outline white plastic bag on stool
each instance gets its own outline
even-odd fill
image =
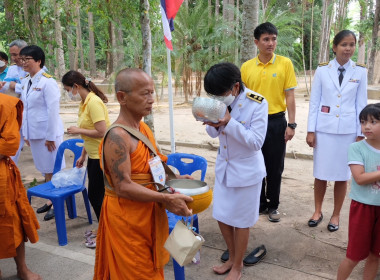
[[[52,176],[52,183],[55,187],[56,188],[67,187],[71,185],[82,185],[84,181],[84,177],[86,169],[86,167],[80,167],[82,168],[73,167],[75,168],[68,169],[64,169],[56,173]]]
[[[176,261],[179,265],[183,266],[191,262],[194,257],[205,241],[203,237],[187,227],[182,221],[178,221],[173,229],[170,234],[164,245],[164,247]]]

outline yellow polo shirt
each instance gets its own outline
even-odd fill
[[[268,102],[268,114],[273,114],[286,111],[285,92],[288,90],[294,89],[297,85],[297,83],[293,65],[290,59],[286,57],[274,54],[272,58],[268,63],[264,64],[259,60],[258,56],[244,63],[241,68],[242,80],[247,87],[252,90],[263,95]]]
[[[110,126],[110,121],[108,115],[108,111],[106,106],[103,102],[94,92],[90,92],[87,96],[84,102],[81,102],[79,109],[77,126],[81,128],[96,130],[94,124],[100,121],[105,121],[107,128]],[[82,134],[81,136],[84,141],[84,146],[88,155],[92,159],[99,159],[98,148],[102,139],[103,138],[95,138],[86,136]]]

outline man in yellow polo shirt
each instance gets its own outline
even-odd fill
[[[268,213],[268,219],[272,222],[277,222],[281,219],[278,211],[281,181],[282,174],[284,167],[284,162],[286,146],[286,142],[293,138],[297,124],[295,122],[295,113],[296,109],[295,102],[294,89],[297,85],[293,64],[289,58],[274,54],[277,43],[277,28],[272,24],[267,22],[257,26],[254,32],[255,43],[258,48],[259,52],[258,56],[244,63],[241,68],[242,80],[248,88],[263,95],[268,102],[268,126],[266,138],[262,150],[266,166],[267,177],[263,180],[260,203],[260,213]],[[288,124],[285,117],[285,111],[288,111]]]

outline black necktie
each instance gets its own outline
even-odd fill
[[[343,76],[344,78],[343,73],[345,71],[344,67],[339,67],[338,70],[340,72],[339,77],[339,82],[340,86],[343,80]]]
[[[229,114],[232,110],[231,106],[226,107],[228,108]]]
[[[29,80],[27,88],[27,93],[28,93],[30,88],[32,84],[32,82],[33,81]]]

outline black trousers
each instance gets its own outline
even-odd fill
[[[269,115],[267,132],[263,147],[262,148],[266,169],[267,175],[263,180],[260,201],[260,209],[262,210],[266,208],[273,210],[278,208],[279,202],[281,183],[282,175],[284,168],[284,162],[286,147],[284,136],[287,125],[284,112],[283,114]]]
[[[99,222],[101,210],[105,192],[104,185],[103,177],[103,173],[100,167],[100,159],[92,159],[88,158],[87,168],[88,176],[88,194],[90,202],[93,208]]]

